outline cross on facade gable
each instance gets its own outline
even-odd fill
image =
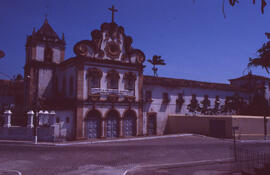
[[[112,7],[113,8],[108,8],[111,12],[112,10],[112,23],[114,23],[114,12],[118,12],[118,10],[114,8],[113,4]]]

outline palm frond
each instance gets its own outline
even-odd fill
[[[147,60],[147,61],[152,64],[153,64],[153,61],[150,59]]]

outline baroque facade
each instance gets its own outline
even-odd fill
[[[125,34],[124,28],[114,22],[101,24],[100,29],[91,31],[92,40],[83,40],[74,45],[75,57],[64,59],[65,53],[65,40],[64,35],[60,38],[46,20],[38,31],[33,30],[32,34],[27,37],[26,46],[25,81],[25,110],[36,109],[56,110],[56,122],[64,129],[62,134],[68,139],[84,139],[107,138],[125,137],[147,135],[160,135],[164,132],[169,114],[195,115],[200,114],[236,114],[250,102],[255,92],[261,93],[269,99],[269,79],[258,76],[250,75],[230,80],[230,84],[213,83],[179,79],[156,77],[143,75],[145,56],[141,50],[132,47],[132,38]],[[252,83],[256,90],[252,91],[246,87],[252,87],[247,83]]]

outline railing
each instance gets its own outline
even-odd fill
[[[260,152],[249,150],[240,146],[237,146],[235,152],[236,150],[236,161],[238,170],[243,171],[252,171],[269,169],[270,161],[270,152]]]
[[[132,90],[125,90],[113,89],[109,89],[95,88],[91,88],[91,94],[97,94],[97,93],[101,95],[107,95],[114,94],[120,96],[132,96],[134,95],[134,91]]]

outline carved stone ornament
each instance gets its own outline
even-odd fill
[[[117,61],[125,63],[138,64],[142,64],[145,60],[145,55],[141,50],[132,48],[132,37],[125,35],[124,28],[121,26],[119,26],[115,23],[103,23],[100,28],[100,30],[94,30],[91,32],[92,40],[83,40],[74,45],[74,53],[78,56],[91,58],[92,60],[99,59],[105,59],[109,58],[114,61]],[[107,58],[104,57],[106,54]]]
[[[124,79],[135,80],[136,80],[137,77],[135,76],[137,75],[132,72],[126,72],[124,75]]]
[[[135,102],[135,96],[126,96],[125,98],[128,103],[132,103]]]
[[[74,50],[75,54],[80,56],[87,57],[94,57],[95,52],[95,48],[93,47],[93,43],[90,41],[84,40],[78,43],[74,46]]]
[[[118,80],[120,77],[118,72],[114,70],[110,70],[107,74],[107,78],[111,79]]]
[[[114,94],[109,94],[107,97],[107,99],[108,101],[113,103],[118,101],[119,97],[118,95]]]
[[[110,41],[112,42],[108,42],[105,48],[106,55],[112,59],[120,58],[119,57],[121,52],[120,47],[117,43]]]
[[[100,94],[93,94],[89,95],[89,97],[90,101],[95,102],[99,101],[100,99]]]
[[[96,77],[101,78],[103,74],[102,71],[96,68],[91,68],[89,69],[88,70],[88,75],[87,73],[88,77]]]

